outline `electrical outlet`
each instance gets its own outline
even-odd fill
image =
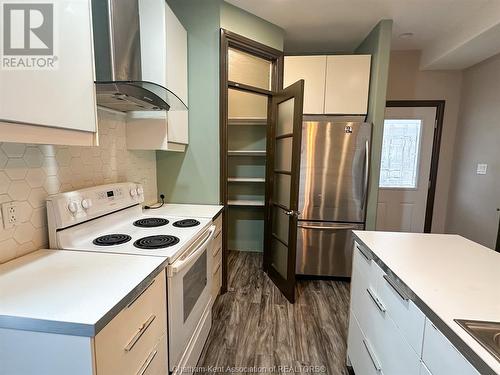
[[[8,202],[1,205],[1,209],[2,213],[4,228],[7,229],[11,228],[17,225],[18,224],[17,219],[17,207],[16,202],[11,201],[13,202]]]

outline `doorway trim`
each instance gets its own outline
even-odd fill
[[[386,107],[434,107],[436,110],[436,120],[434,128],[434,135],[433,140],[431,162],[429,180],[429,185],[426,206],[424,228],[424,233],[430,233],[432,228],[432,220],[434,207],[436,186],[437,181],[439,160],[443,125],[445,105],[445,100],[388,100],[386,103]]]
[[[282,88],[284,53],[281,51],[222,28],[220,30],[220,72],[219,101],[220,129],[219,139],[220,145],[220,204],[224,206],[222,214],[222,280],[221,293],[227,292],[228,288],[228,230],[227,226],[228,220],[227,191],[227,146],[228,138],[227,134],[228,112],[228,89],[230,88],[262,95],[270,96],[274,92]],[[272,67],[271,90],[266,90],[236,82],[229,81],[228,72],[228,49],[231,47],[265,59],[271,61]]]

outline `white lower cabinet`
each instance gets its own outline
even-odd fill
[[[365,375],[374,375],[379,374],[380,365],[375,353],[368,351],[371,349],[364,336],[355,315],[351,312],[348,335],[348,344],[349,342],[347,353],[356,374]]]
[[[477,371],[458,351],[411,300],[407,289],[399,283],[391,273],[386,274],[372,258],[371,252],[358,243],[354,247],[353,267],[351,283],[351,295],[350,318],[348,338],[348,357],[356,374],[415,375],[480,375]]]
[[[427,319],[425,327],[425,332],[423,346],[422,359],[432,375],[447,375],[451,374],[456,375],[478,375],[480,374],[440,331]]]
[[[362,333],[363,338],[362,345],[368,353],[379,373],[390,374],[398,374],[419,375],[420,356],[410,345],[400,329],[391,317],[389,309],[390,305],[381,298],[380,291],[381,285],[385,280],[383,270],[369,257],[369,252],[358,244],[354,250],[353,272],[351,290],[351,321],[356,320]],[[349,336],[348,346],[355,345],[361,345],[352,341],[355,337]],[[356,373],[364,374],[364,372],[358,372],[356,368],[356,360],[351,358]],[[421,329],[423,333],[423,323]]]
[[[150,356],[160,339],[166,331],[166,300],[165,275],[163,271],[144,292],[134,301],[127,306],[109,323],[98,333],[94,340],[97,375],[104,374],[116,374],[138,373]]]
[[[168,373],[166,329],[166,279],[164,270],[125,307],[94,337],[75,336],[62,334],[6,329],[0,329],[0,374],[38,375],[42,374],[59,375],[138,375],[164,375]]]

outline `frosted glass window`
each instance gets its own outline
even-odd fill
[[[417,188],[418,178],[418,169],[420,153],[420,144],[422,121],[418,119],[387,119],[384,123],[383,142],[381,160],[379,187],[384,188],[408,188],[413,189]]]

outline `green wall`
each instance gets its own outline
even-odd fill
[[[219,29],[223,28],[283,51],[284,32],[281,28],[238,8],[219,0],[166,0],[188,32],[189,128],[189,144],[185,153],[157,151],[157,169],[158,191],[165,194],[167,202],[185,203],[219,204],[219,180],[220,176],[219,143]],[[230,248],[257,251],[262,250],[263,220],[257,209],[235,208],[230,215],[229,229],[232,234],[229,239]]]
[[[219,200],[219,44],[220,10],[221,2],[217,0],[168,0],[168,3],[188,32],[189,141],[189,145],[185,153],[157,151],[157,169],[158,191],[165,194],[167,202],[218,204]]]
[[[371,162],[367,209],[366,230],[374,230],[376,222],[376,215],[378,196],[378,189],[381,155],[383,128],[385,113],[386,97],[389,68],[393,20],[381,20],[374,28],[356,50],[355,52],[361,54],[371,54],[372,56],[369,101],[367,121],[373,123]]]
[[[223,2],[221,6],[221,10],[220,23],[222,28],[229,30],[253,40],[277,49],[283,52],[284,38],[284,30],[277,26],[256,16],[230,4]]]

